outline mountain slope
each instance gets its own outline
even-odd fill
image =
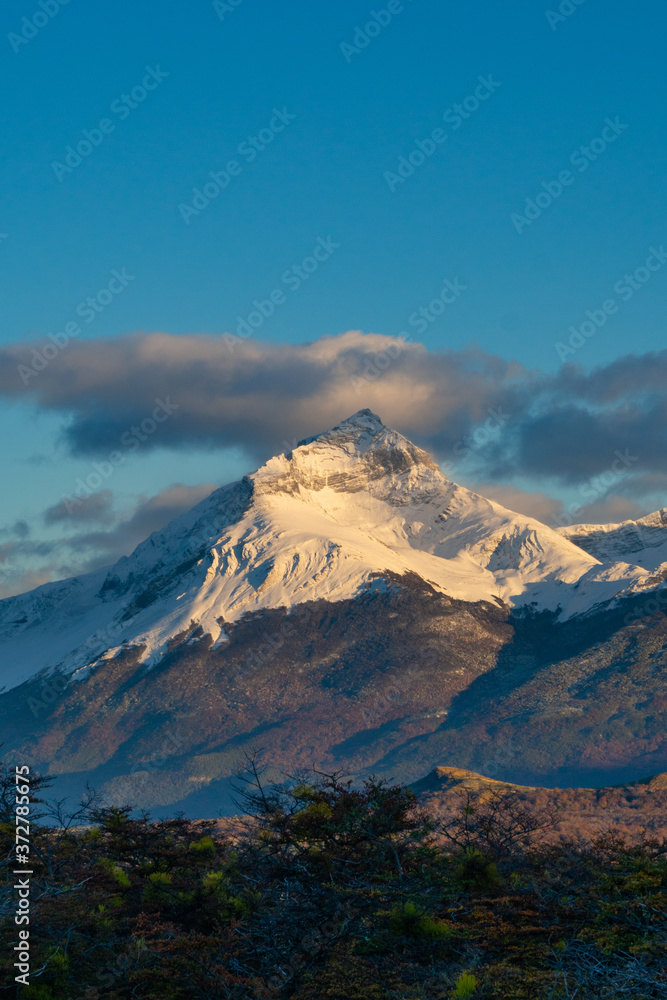
[[[667,770],[667,619],[661,613],[625,626],[629,610],[641,611],[641,599],[560,624],[550,612],[526,617],[494,602],[457,602],[414,578],[387,578],[387,587],[342,602],[306,602],[292,609],[268,609],[246,616],[229,626],[229,640],[213,649],[211,637],[196,631],[181,636],[154,667],[141,662],[141,648],[128,645],[74,684],[35,678],[0,696],[2,737],[11,756],[58,775],[58,794],[79,791],[88,780],[110,799],[164,812],[182,807],[190,815],[214,815],[228,804],[229,781],[248,750],[263,747],[276,775],[314,764],[327,771],[342,769],[358,777],[372,772],[389,780],[415,781],[433,766],[446,764],[529,785],[607,785]]]
[[[617,524],[599,525],[584,524],[569,526],[558,529],[559,533],[603,563],[612,563],[620,560],[636,564],[648,570],[657,570],[667,563],[667,508],[663,508],[637,520],[628,520]]]
[[[373,587],[383,587],[386,575],[415,575],[443,594],[464,601],[500,600],[509,606],[558,611],[564,619],[652,583],[644,569],[618,561],[604,565],[569,539],[533,519],[513,513],[446,479],[429,456],[364,409],[329,432],[303,442],[289,454],[275,457],[253,475],[221,489],[149,539],[110,569],[41,587],[31,593],[0,602],[0,640],[4,662],[0,683],[10,687],[46,668],[78,671],[113,655],[125,641],[145,647],[141,659],[157,663],[175,637],[198,627],[216,643],[227,642],[226,626],[248,613],[316,600],[337,601],[353,599]]]
[[[531,787],[498,781],[468,770],[438,766],[422,779],[412,784],[411,788],[419,797],[421,805],[435,818],[446,822],[460,814],[463,802],[470,796],[474,802],[483,804],[507,795],[529,814],[544,818],[545,811],[553,817],[554,827],[541,831],[540,842],[557,842],[560,838],[572,839],[602,837],[611,829],[616,835],[637,843],[647,835],[662,839],[667,831],[667,774],[660,774],[626,784],[597,788],[568,789]]]
[[[272,761],[291,770],[310,765],[408,781],[443,763],[527,784],[608,784],[667,769],[667,622],[661,608],[663,573],[613,559],[605,563],[561,533],[507,510],[446,479],[427,455],[366,410],[271,461],[255,473],[214,493],[110,568],[0,602],[1,679],[0,723],[10,753],[58,776],[60,793],[79,790],[88,779],[115,801],[213,816],[226,801],[230,780],[244,751],[263,745]]]

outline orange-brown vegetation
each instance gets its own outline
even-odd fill
[[[411,785],[426,810],[440,823],[460,814],[462,802],[470,795],[480,796],[482,800],[495,796],[509,796],[530,814],[547,813],[553,817],[553,825],[542,834],[545,842],[579,838],[589,840],[610,833],[637,844],[644,836],[667,837],[667,774],[663,773],[642,781],[600,788],[548,788],[517,785],[488,778],[470,771],[447,767],[437,767],[424,779]]]

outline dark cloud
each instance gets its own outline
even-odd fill
[[[7,564],[13,562],[18,557],[23,558],[36,556],[42,559],[51,556],[58,544],[47,540],[37,541],[14,541],[5,543],[0,546],[0,564]]]
[[[558,377],[559,390],[563,395],[568,394],[574,399],[580,399],[603,404],[612,403],[627,395],[647,398],[652,395],[659,399],[663,398],[667,380],[667,350],[640,355],[626,355],[605,366],[599,367],[588,373],[578,366],[570,364],[564,365]]]
[[[554,406],[551,412],[533,417],[529,412],[524,415],[520,431],[519,448],[515,463],[520,470],[540,475],[553,475],[568,483],[581,482],[590,476],[602,471],[613,462],[618,452],[628,456],[632,462],[642,469],[664,473],[667,468],[667,414],[664,401],[642,404],[625,396],[603,410],[590,410],[581,405]]]
[[[516,487],[503,485],[496,483],[480,483],[470,487],[476,492],[510,510],[535,518],[544,523],[553,524],[562,513],[563,507],[562,501],[538,491],[526,491]]]
[[[500,482],[526,476],[572,487],[608,470],[618,452],[634,456],[631,477],[650,477],[666,486],[667,406],[667,351],[629,357],[587,372],[570,363],[554,374],[539,373],[473,348],[460,351],[427,351],[423,345],[354,331],[304,344],[278,344],[223,336],[138,334],[110,340],[72,342],[39,373],[23,378],[18,369],[30,361],[30,347],[15,344],[0,351],[0,395],[32,399],[43,409],[62,414],[66,440],[72,453],[106,460],[112,450],[242,446],[249,454],[249,467],[366,406],[445,462],[462,460],[477,468],[477,477]],[[506,414],[497,433],[484,435],[493,412]]]
[[[29,540],[11,541],[0,545],[0,598],[17,594],[55,579],[61,579],[87,572],[113,563],[123,555],[129,555],[138,544],[154,531],[162,529],[174,518],[186,511],[212,492],[218,484],[205,483],[193,486],[176,484],[149,498],[141,497],[130,514],[108,530],[80,531],[82,524],[96,522],[94,498],[100,497],[99,508],[104,518],[111,505],[111,498],[103,495],[111,491],[103,491],[86,499],[88,513],[72,523],[77,532],[60,539],[36,541]],[[45,512],[43,519],[51,526],[69,525],[68,514],[59,504]]]
[[[43,371],[23,381],[18,369],[31,359],[26,345],[17,345],[0,350],[0,394],[17,398],[32,397],[42,409],[62,413],[67,420],[65,435],[73,454],[100,457],[114,449],[124,449],[123,436],[138,437],[143,448],[244,446],[256,460],[270,456],[289,442],[328,428],[365,405],[379,411],[385,421],[408,433],[442,447],[452,446],[470,427],[484,418],[489,407],[511,401],[524,392],[532,377],[519,366],[476,350],[430,353],[421,345],[354,331],[302,345],[280,345],[223,336],[143,334],[107,341],[71,342]],[[153,418],[159,400],[174,408],[172,415],[156,423]]]
[[[123,555],[129,555],[137,545],[155,531],[161,530],[173,519],[188,510],[217,488],[216,484],[207,483],[194,486],[176,484],[150,498],[142,497],[129,517],[118,524],[110,531],[100,531],[81,534],[69,540],[69,549],[83,558],[82,567],[78,572],[92,570],[114,562]]]
[[[82,523],[111,524],[115,519],[113,508],[113,494],[111,490],[107,489],[79,498],[64,500],[44,511],[43,520],[46,525],[61,524],[66,527],[77,527]]]

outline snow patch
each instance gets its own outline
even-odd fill
[[[219,490],[151,537],[111,568],[39,588],[27,594],[0,601],[0,644],[3,654],[0,683],[12,687],[47,668],[70,673],[78,679],[127,644],[144,646],[143,663],[157,664],[176,635],[195,643],[189,632],[193,621],[212,637],[214,649],[229,641],[223,625],[266,608],[290,608],[307,601],[342,601],[391,587],[387,580],[413,573],[437,590],[463,601],[488,601],[555,611],[564,618],[589,611],[596,605],[657,585],[650,572],[667,561],[667,510],[624,525],[573,527],[556,531],[535,520],[510,511],[448,480],[429,456],[365,409],[330,431],[304,441],[292,451],[273,458],[252,475]],[[628,543],[639,531],[645,547]]]

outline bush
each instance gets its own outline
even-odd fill
[[[424,912],[419,910],[413,902],[405,902],[399,907],[394,908],[391,912],[389,925],[392,934],[417,940],[437,941],[446,939],[451,936],[451,930],[448,924],[442,920],[438,920]]]
[[[357,788],[339,775],[316,774],[265,789],[259,767],[253,767],[248,788],[253,815],[242,830],[239,823],[194,823],[180,817],[155,822],[126,808],[88,808],[84,820],[49,828],[31,822],[31,967],[39,972],[20,996],[30,1000],[179,1000],[210,997],[222,1000],[376,1000],[483,997],[489,1000],[563,1000],[568,996],[599,1000],[623,995],[638,1000],[666,1000],[663,915],[667,907],[667,843],[651,839],[630,846],[617,837],[546,845],[526,837],[527,829],[515,807],[467,798],[457,820],[439,832],[409,790],[372,780]],[[16,936],[11,823],[0,824],[0,857],[5,869],[1,959],[7,982],[13,982],[12,957]],[[451,959],[476,965],[453,981]],[[11,788],[0,787],[0,802],[10,802]]]
[[[483,891],[488,891],[498,888],[501,883],[496,863],[479,849],[472,847],[467,847],[457,856],[458,862],[455,868],[455,878],[463,886]]]
[[[467,973],[462,973],[456,981],[454,995],[459,1000],[463,1000],[472,996],[477,986],[477,980],[474,975]]]

